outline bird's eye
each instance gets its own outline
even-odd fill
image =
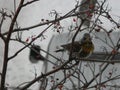
[[[84,41],[85,40],[88,38],[84,37]]]

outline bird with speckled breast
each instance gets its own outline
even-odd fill
[[[72,53],[72,57],[75,58],[87,58],[93,53],[94,49],[94,45],[92,41],[91,37],[89,33],[85,33],[80,41],[76,41],[72,44],[73,43],[64,44],[66,45],[62,45],[60,46],[64,48],[62,49],[57,50],[54,52],[59,52],[68,51],[70,54],[70,50]],[[72,51],[71,49],[72,46]]]

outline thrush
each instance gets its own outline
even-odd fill
[[[66,45],[62,45],[60,46],[64,48],[62,49],[56,50],[56,52],[59,52],[68,51],[69,53],[72,52],[72,57],[75,58],[73,57],[78,58],[88,58],[92,53],[94,49],[94,45],[92,41],[91,37],[89,33],[85,33],[80,41],[76,41],[72,44],[73,43],[64,44]],[[72,51],[71,49],[72,46]]]

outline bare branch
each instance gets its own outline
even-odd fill
[[[33,3],[37,1],[40,1],[38,0],[31,0],[33,1],[28,1],[28,2],[22,5],[22,7],[28,6],[28,5]]]

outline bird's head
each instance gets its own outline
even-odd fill
[[[89,33],[85,33],[83,36],[82,40],[81,38],[81,43],[86,42],[91,42],[91,37]]]

